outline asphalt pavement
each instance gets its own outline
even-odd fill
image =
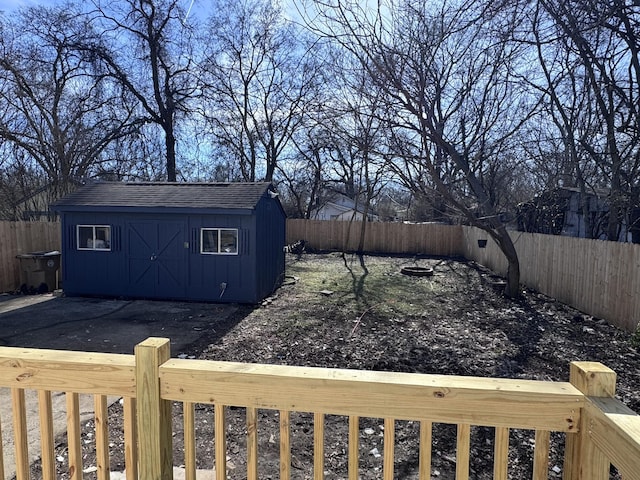
[[[189,356],[195,354],[203,347],[221,337],[240,320],[249,309],[235,304],[220,304],[68,297],[50,294],[24,296],[0,295],[0,346],[133,354],[135,345],[149,337],[163,337],[171,339],[171,357]],[[12,478],[15,473],[10,390],[6,388],[0,388],[0,414],[5,470],[5,478]],[[39,458],[39,429],[36,392],[27,392],[29,451],[32,460]],[[54,428],[56,436],[64,432],[66,427],[65,401],[63,393],[58,392],[53,394],[54,408]],[[93,416],[93,398],[89,395],[81,395],[81,408],[83,421]],[[112,397],[111,402],[119,400]]]
[[[202,303],[69,297],[60,297],[50,294],[18,296],[0,295],[0,346],[7,346],[133,354],[134,346],[150,336],[170,338],[172,356],[177,356],[202,340],[203,336],[209,338],[223,335],[230,326],[229,322],[239,310],[236,304],[224,304]]]

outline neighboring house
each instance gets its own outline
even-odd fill
[[[519,205],[517,214],[518,220],[518,230],[522,231],[585,238],[606,239],[609,210],[608,190],[598,190],[587,194],[584,202],[580,189],[571,187],[559,187],[545,192],[530,201]],[[623,223],[620,235],[617,241],[632,241],[636,229],[631,226],[629,221]],[[583,208],[583,204],[587,205],[586,213]]]
[[[100,182],[86,185],[52,205],[52,209],[60,213],[62,233],[62,284],[65,294],[72,296],[105,296],[247,303],[256,303],[272,293],[282,282],[285,270],[284,257],[286,217],[276,193],[270,183],[134,183]]]
[[[343,194],[335,193],[325,199],[325,201],[311,211],[310,218],[316,220],[362,221],[364,217],[364,205],[358,204],[352,199]],[[370,211],[367,216],[367,221],[378,221],[378,217],[375,213]]]

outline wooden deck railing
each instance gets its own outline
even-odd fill
[[[307,411],[313,418],[312,464],[314,480],[325,477],[325,419],[329,414],[347,417],[345,446],[348,454],[348,479],[359,478],[359,425],[362,418],[383,419],[382,479],[394,479],[395,422],[408,420],[419,422],[419,479],[431,478],[432,426],[442,423],[457,425],[456,458],[456,479],[470,479],[472,426],[494,427],[493,476],[497,479],[509,478],[509,429],[535,430],[532,477],[537,480],[549,477],[549,449],[551,432],[563,432],[566,439],[563,479],[608,480],[610,463],[614,464],[625,480],[640,479],[640,417],[613,398],[616,374],[599,363],[575,362],[570,366],[570,382],[550,382],[247,364],[169,358],[169,340],[151,337],[137,346],[134,355],[122,355],[0,347],[0,386],[11,388],[12,400],[16,479],[29,479],[29,462],[26,421],[33,413],[25,400],[25,389],[38,391],[42,479],[56,479],[51,392],[66,392],[68,461],[68,479],[84,478],[78,394],[89,393],[95,396],[95,442],[96,468],[92,478],[109,479],[109,434],[107,396],[124,397],[124,445],[127,479],[172,479],[174,437],[172,412],[180,412],[184,433],[184,463],[187,479],[196,479],[196,442],[201,442],[195,420],[196,404],[213,405],[213,437],[205,440],[213,444],[216,480],[227,479],[227,407],[246,408],[246,476],[249,480],[261,478],[260,413],[264,411],[278,411],[279,461],[280,478],[291,478],[292,414]],[[0,454],[0,474],[6,470]]]

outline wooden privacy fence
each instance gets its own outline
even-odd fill
[[[363,251],[370,252],[392,254],[421,254],[443,256],[458,256],[463,254],[462,235],[462,227],[438,224],[413,224],[381,222],[367,222],[364,227],[364,240]],[[357,251],[363,227],[363,222],[330,221],[294,219],[288,219],[287,224],[287,242],[291,244],[299,240],[309,241],[309,246],[317,250]]]
[[[614,242],[518,232],[510,232],[519,257],[522,284],[550,296],[583,312],[603,319],[630,332],[635,332],[640,321],[640,245]],[[477,262],[502,275],[506,275],[507,262],[497,245],[482,231],[476,228],[463,227],[464,257]],[[486,248],[478,248],[478,239],[488,239]]]
[[[56,478],[55,444],[51,426],[51,392],[67,392],[68,458],[64,466],[71,480],[83,478],[83,443],[79,422],[78,393],[95,395],[95,478],[106,480],[110,477],[110,448],[125,448],[127,479],[171,479],[174,461],[184,465],[187,479],[196,479],[197,444],[214,452],[215,479],[227,479],[231,455],[244,455],[246,472],[234,472],[239,478],[264,479],[265,451],[277,452],[276,467],[282,480],[291,478],[293,459],[292,415],[307,411],[311,420],[308,461],[296,464],[296,475],[322,480],[327,457],[325,423],[329,414],[344,417],[344,438],[337,439],[348,456],[345,478],[357,480],[360,468],[361,419],[370,418],[383,419],[381,479],[395,479],[395,430],[399,421],[411,420],[419,423],[416,448],[416,478],[430,479],[435,424],[456,424],[455,478],[467,480],[475,462],[471,431],[481,425],[493,429],[493,479],[509,478],[510,429],[527,429],[535,432],[531,479],[548,479],[551,432],[562,432],[566,438],[563,479],[608,480],[611,461],[627,480],[640,479],[640,417],[613,398],[616,374],[599,363],[575,362],[570,366],[570,382],[551,382],[248,364],[170,358],[168,339],[150,338],[135,347],[135,356],[0,347],[0,386],[11,388],[17,480],[29,479],[26,420],[29,410],[25,401],[25,389],[38,390],[43,480]],[[124,396],[124,447],[110,443],[106,395]],[[228,429],[230,406],[244,411],[245,438],[231,438]],[[211,406],[212,431],[204,436],[194,420],[196,407]],[[262,428],[265,411],[277,413],[277,431],[266,441]],[[182,424],[183,438],[174,437],[174,425]],[[173,441],[184,446],[174,454]]]
[[[0,292],[12,291],[17,289],[20,284],[20,263],[15,255],[39,251],[61,250],[60,222],[16,222],[0,221]]]

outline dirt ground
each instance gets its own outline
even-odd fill
[[[497,276],[473,263],[454,259],[368,256],[360,257],[335,253],[288,255],[286,283],[260,306],[238,306],[223,328],[206,331],[187,355],[196,358],[247,362],[409,372],[567,381],[571,360],[600,361],[618,373],[617,397],[633,409],[640,412],[640,356],[636,337],[535,292],[525,290],[518,301],[503,297]],[[291,418],[292,440],[292,479],[312,479],[313,417],[306,413],[294,413]],[[344,417],[327,416],[325,426],[325,479],[347,478],[347,423]],[[362,479],[382,479],[383,420],[364,418],[360,422],[360,474]],[[278,423],[277,412],[259,411],[260,479],[279,478]],[[395,471],[398,479],[417,479],[417,445],[419,422],[396,422]],[[245,410],[228,408],[228,473],[230,479],[246,479]],[[435,424],[433,435],[432,479],[455,479],[455,426]],[[492,478],[493,429],[472,426],[471,479]],[[532,469],[533,431],[511,430],[509,478],[530,478]],[[208,405],[196,405],[198,469],[214,469],[213,408]],[[118,402],[110,408],[112,448],[111,471],[123,470],[121,408]],[[561,477],[564,437],[553,433],[549,478]],[[181,405],[175,404],[174,465],[184,463]],[[83,425],[86,448],[85,466],[89,472],[94,464],[92,422]],[[400,274],[405,266],[434,267],[434,276],[417,277]],[[57,454],[63,460],[67,450],[61,437]],[[60,478],[67,478],[61,461]],[[38,465],[34,465],[34,478],[38,478]]]

